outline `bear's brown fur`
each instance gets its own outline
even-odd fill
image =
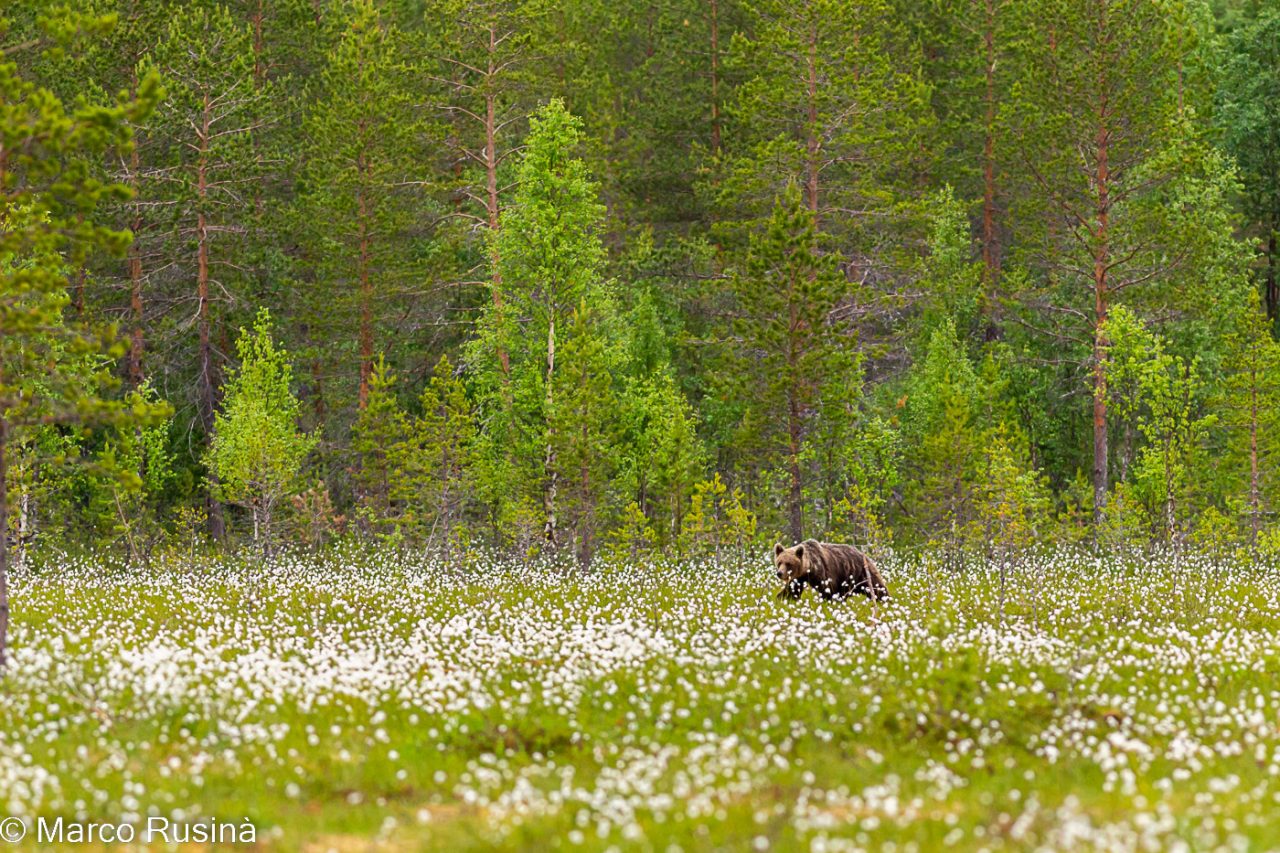
[[[799,598],[808,584],[826,599],[842,599],[853,593],[864,595],[875,602],[887,597],[887,590],[876,565],[869,557],[851,545],[823,543],[810,539],[788,549],[777,543],[774,550],[778,578],[785,584],[780,597]]]

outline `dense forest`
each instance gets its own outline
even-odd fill
[[[705,554],[810,536],[957,555],[1060,541],[1103,548],[1206,547],[1280,555],[1280,4],[1265,0],[131,0],[7,0],[0,18],[0,520],[10,558],[43,547],[104,547],[138,561],[167,550],[321,545],[354,539],[453,555],[491,549],[574,557]]]

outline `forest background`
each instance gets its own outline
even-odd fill
[[[109,548],[131,558],[252,544],[262,549],[360,539],[454,556],[489,549],[574,556],[710,555],[809,536],[956,555],[1061,543],[1137,551],[1165,545],[1280,555],[1280,5],[1258,0],[369,0],[82,0],[70,6],[10,0],[0,27],[0,528],[9,531],[0,559],[48,546]]]

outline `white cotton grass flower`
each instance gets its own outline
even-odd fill
[[[0,807],[15,816],[63,815],[85,820],[209,819],[231,789],[246,801],[274,802],[282,833],[325,832],[325,817],[286,823],[297,810],[339,804],[389,844],[409,847],[459,821],[497,847],[538,836],[589,848],[749,846],[755,849],[907,849],[920,838],[964,849],[1005,844],[1030,849],[1243,849],[1280,832],[1280,690],[1270,682],[1280,653],[1280,577],[1251,567],[1179,555],[1128,566],[1058,553],[1029,557],[1010,571],[1001,619],[997,567],[978,563],[951,570],[891,555],[883,561],[892,596],[887,602],[778,602],[767,565],[745,568],[725,562],[605,566],[584,574],[547,563],[482,559],[464,566],[378,553],[317,558],[285,555],[264,565],[228,565],[213,571],[100,567],[81,560],[15,573],[13,657],[0,698]],[[1123,807],[1105,809],[1062,782],[1069,777]]]

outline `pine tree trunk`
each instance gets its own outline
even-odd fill
[[[361,188],[357,190],[357,214],[359,222],[359,243],[357,265],[357,275],[359,290],[359,321],[358,340],[360,364],[359,371],[358,407],[362,410],[367,406],[374,358],[374,340],[372,307],[373,297],[373,286],[370,266],[371,256],[370,218],[369,202],[364,189],[368,168],[363,152],[357,159],[357,167]]]
[[[138,237],[143,225],[140,206],[135,203],[131,225],[133,240],[130,245],[128,259],[130,286],[130,313],[132,326],[127,367],[127,378],[133,387],[139,386],[143,380],[144,317],[142,288],[143,266]],[[139,180],[140,156],[135,143],[130,156],[130,184],[136,196]]]
[[[1104,292],[1099,292],[1095,305],[1095,329],[1093,354],[1094,364],[1093,409],[1093,457],[1092,480],[1094,500],[1093,520],[1096,528],[1104,521],[1108,491],[1108,448],[1106,360],[1108,344],[1105,337],[1105,328],[1107,307]]]
[[[498,40],[495,27],[491,24],[488,29],[489,34],[488,59],[485,93],[486,110],[485,115],[485,147],[484,158],[486,174],[486,212],[489,231],[491,295],[495,309],[502,308],[500,257],[498,251],[496,237],[500,223],[498,172],[499,165],[496,147],[497,128],[497,117],[496,94],[493,83],[498,72],[495,63]],[[505,382],[509,379],[510,369],[509,355],[505,347],[500,344],[496,352]]]
[[[256,7],[251,16],[251,22],[253,33],[253,75],[255,91],[260,92],[265,85],[267,68],[264,53],[264,0],[257,0]],[[260,221],[264,211],[263,189],[261,181],[254,181],[254,215]],[[260,159],[259,149],[261,145],[260,133],[257,129],[251,132],[251,143],[255,161]]]
[[[815,228],[819,225],[819,181],[820,165],[819,158],[821,147],[818,125],[817,98],[817,35],[816,26],[810,29],[807,58],[807,111],[808,125],[806,131],[806,173],[805,193],[807,206],[814,215]]]

